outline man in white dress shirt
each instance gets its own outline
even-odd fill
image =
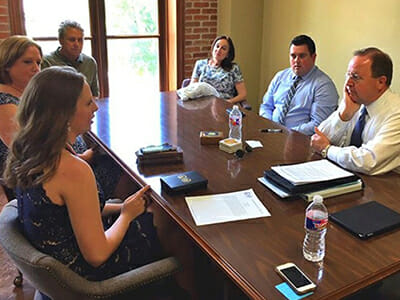
[[[315,129],[315,133],[311,138],[311,147],[325,158],[329,159],[347,169],[371,175],[381,174],[394,170],[400,173],[400,97],[392,92],[389,87],[392,79],[392,61],[387,54],[376,48],[371,47],[355,51],[354,55],[349,64],[343,93],[344,97],[338,109]],[[357,143],[356,132],[360,133]]]

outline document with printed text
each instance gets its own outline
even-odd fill
[[[252,189],[251,189],[229,193],[211,195],[187,197],[185,199],[193,218],[197,226],[234,221],[271,216],[269,212],[260,201]]]
[[[270,168],[284,178],[288,180],[295,185],[326,181],[353,176],[354,174],[343,169],[326,159],[314,161],[290,165],[278,166],[274,166]]]

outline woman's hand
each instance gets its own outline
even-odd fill
[[[247,92],[246,87],[244,81],[234,84],[237,92],[237,96],[233,98],[226,100],[229,102],[233,104],[239,102],[240,102],[246,99],[247,97]]]
[[[198,78],[191,78],[189,85],[190,84],[197,83],[199,81]]]
[[[134,219],[145,211],[145,202],[144,195],[146,192],[150,187],[151,186],[147,185],[134,194],[125,199],[121,209],[121,215],[123,215],[127,216],[130,220]]]

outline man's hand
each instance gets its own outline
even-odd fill
[[[315,128],[315,133],[311,138],[311,146],[313,149],[315,151],[319,153],[329,145],[330,143],[329,139],[316,127]]]
[[[344,98],[343,102],[344,104],[345,105],[341,106],[341,110],[339,113],[339,115],[342,121],[347,121],[351,120],[355,113],[359,110],[361,105],[354,101],[349,90],[349,87],[345,86],[344,89]]]

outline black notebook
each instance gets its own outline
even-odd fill
[[[356,236],[361,239],[366,239],[391,230],[400,226],[400,214],[397,212],[375,201],[365,203],[329,215],[330,220],[338,224],[346,229]]]
[[[339,178],[327,181],[323,181],[310,183],[305,184],[295,185],[277,173],[273,170],[265,170],[264,173],[264,177],[269,180],[273,182],[282,189],[292,195],[298,194],[309,193],[317,190],[321,190],[339,185],[357,181],[362,179],[358,176],[354,174],[347,177]]]
[[[193,190],[207,187],[208,180],[202,176],[202,175],[195,171],[188,171],[190,172],[180,173],[160,178],[162,187],[165,190],[170,193],[175,193],[192,191]]]

